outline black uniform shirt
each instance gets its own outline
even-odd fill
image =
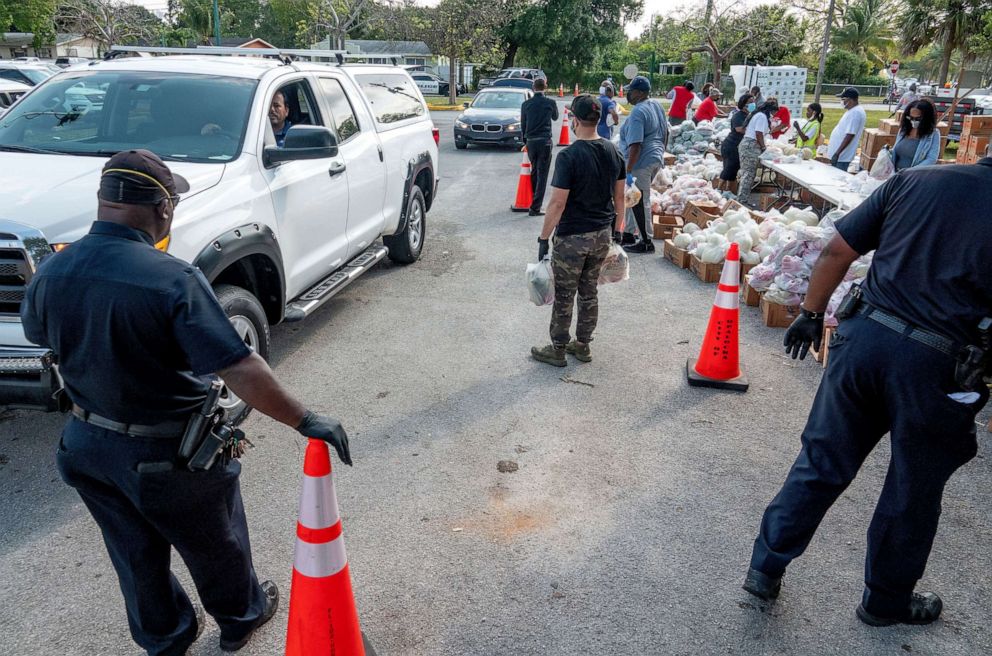
[[[557,102],[545,96],[543,92],[538,92],[531,98],[525,101],[521,107],[521,131],[525,140],[534,139],[552,140],[552,122],[558,119],[558,107]]]
[[[992,316],[992,158],[984,158],[978,164],[917,167],[898,173],[836,224],[837,229],[848,244],[861,254],[876,250],[864,287],[866,301],[921,327],[946,336],[962,344],[979,344],[977,326],[982,317]]]
[[[557,155],[556,163],[552,186],[561,189],[569,189],[569,195],[556,231],[557,236],[565,236],[601,230],[614,223],[616,215],[614,196],[617,182],[626,178],[624,160],[616,146],[609,140],[599,138],[594,140],[578,140]]]
[[[90,412],[124,423],[153,424],[185,418],[202,404],[208,385],[200,376],[216,372],[245,358],[251,353],[229,321],[200,270],[153,247],[150,235],[115,223],[96,220],[87,236],[44,261],[26,290],[21,315],[27,338],[56,352],[65,387],[72,401]]]

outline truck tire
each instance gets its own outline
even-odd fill
[[[250,348],[264,359],[268,361],[270,345],[270,330],[264,309],[254,295],[240,287],[220,283],[214,290],[220,305],[236,330]],[[229,419],[236,425],[241,423],[251,411],[251,407],[225,387],[221,395],[221,406],[225,412],[225,417]]]
[[[426,230],[426,204],[422,190],[418,186],[414,186],[409,198],[406,215],[407,219],[405,229],[398,234],[390,236],[384,236],[383,241],[389,251],[388,256],[394,262],[402,264],[409,264],[418,260],[422,251]]]

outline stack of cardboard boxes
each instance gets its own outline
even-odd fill
[[[878,128],[866,128],[863,133],[860,152],[860,165],[863,170],[870,170],[882,149],[886,147],[892,149],[899,133],[902,117],[902,112],[898,112],[894,118],[881,120]],[[949,126],[946,122],[941,122],[936,126],[941,136],[940,154],[943,154],[947,147]]]
[[[958,151],[957,151],[956,163],[972,164],[983,158],[992,137],[992,115],[970,115],[964,117]]]

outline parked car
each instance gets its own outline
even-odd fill
[[[479,84],[479,89],[485,88],[493,84],[494,81],[501,79],[523,78],[533,80],[539,78],[547,78],[543,70],[535,68],[507,68],[502,70],[494,77],[485,77],[480,79]]]
[[[18,317],[24,290],[39,262],[85,235],[96,213],[100,171],[109,157],[126,148],[148,148],[191,183],[177,207],[171,237],[160,247],[201,269],[245,342],[263,357],[269,356],[270,325],[303,319],[386,256],[403,265],[418,260],[424,246],[427,213],[437,193],[438,137],[422,94],[407,73],[398,67],[373,65],[336,65],[217,55],[117,58],[63,71],[23,97],[0,120],[0,234],[0,287],[0,405],[54,410],[50,394],[61,385],[51,353],[27,341]],[[291,124],[282,147],[277,146],[267,113],[276,92],[286,98]],[[99,104],[90,93],[88,110],[68,113],[60,109],[82,89],[103,91]],[[225,391],[221,404],[232,419],[243,417],[249,409],[235,396]]]
[[[87,63],[91,60],[83,57],[59,57],[55,59],[55,65],[61,68],[67,68],[74,65]]]
[[[415,83],[422,93],[429,95],[448,95],[450,91],[450,86],[448,82],[433,74],[424,72],[411,72],[411,76]]]
[[[19,98],[32,89],[31,87],[22,83],[4,79],[0,79],[0,114],[13,104]]]
[[[527,89],[533,91],[534,89],[534,80],[527,78],[502,78],[494,81],[488,88],[516,88]]]
[[[518,88],[502,88],[496,87],[482,90],[477,93],[472,102],[465,104],[466,111],[457,117],[454,123],[454,136],[456,149],[465,150],[469,144],[489,144],[520,147],[523,143],[523,137],[520,129],[521,107],[524,101],[534,95],[531,90]]]
[[[12,60],[8,61],[0,61],[0,79],[5,79],[33,86],[41,83],[62,70],[54,65],[36,61],[23,62]]]

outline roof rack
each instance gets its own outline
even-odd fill
[[[334,58],[340,66],[347,59],[390,59],[396,66],[402,55],[358,54],[352,54],[342,50],[281,49],[277,48],[249,48],[210,46],[199,46],[194,48],[146,46],[115,46],[106,53],[105,59],[112,59],[130,53],[142,56],[183,54],[196,55],[219,55],[268,57],[277,58],[287,64],[297,59]]]

